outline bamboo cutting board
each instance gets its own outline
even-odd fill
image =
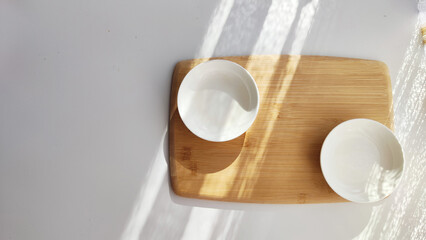
[[[187,197],[226,201],[264,203],[318,203],[347,201],[340,197],[327,185],[320,168],[320,150],[324,139],[335,126],[346,120],[356,118],[369,118],[380,122],[393,129],[393,118],[391,84],[386,64],[377,61],[334,57],[273,55],[275,56],[248,56],[219,58],[235,62],[246,68],[253,76],[259,88],[260,98],[260,107],[258,115],[254,123],[245,134],[231,141],[218,143],[205,141],[192,134],[184,125],[177,110],[177,93],[181,82],[190,69],[210,59],[198,59],[179,62],[175,68],[172,81],[169,133],[170,172],[172,187],[176,194]]]

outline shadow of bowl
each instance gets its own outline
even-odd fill
[[[220,171],[226,168],[234,162],[238,157],[243,147],[245,137],[245,133],[238,137],[230,141],[224,142],[212,142],[204,140],[198,137],[186,128],[177,111],[172,116],[171,123],[174,123],[174,136],[180,136],[174,140],[172,135],[170,139],[169,147],[174,149],[170,157],[174,157],[180,164],[195,174],[196,173],[212,173]]]

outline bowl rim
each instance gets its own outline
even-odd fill
[[[393,131],[383,124],[377,121],[371,119],[365,118],[356,118],[348,120],[342,122],[333,128],[327,135],[322,145],[320,153],[320,163],[321,171],[329,187],[337,194],[341,197],[349,201],[357,203],[373,203],[381,201],[386,198],[394,192],[399,186],[402,181],[405,171],[406,167],[405,154],[401,144],[398,140],[396,136]],[[362,201],[354,200],[346,196],[339,191],[337,191],[327,176],[324,172],[325,165],[324,161],[324,147],[331,137],[330,136],[335,129],[342,126],[342,125],[346,125],[356,121],[367,121],[372,123],[391,134],[396,142],[401,151],[401,158],[402,164],[401,175],[397,183],[391,192],[376,200],[370,201]]]
[[[188,72],[180,83],[178,92],[177,97],[177,109],[182,120],[187,129],[189,129],[193,134],[202,139],[213,142],[224,142],[236,139],[245,133],[253,124],[257,117],[259,111],[260,103],[260,98],[259,89],[255,80],[248,70],[243,67],[237,63],[229,60],[221,59],[211,59],[213,60],[208,60],[199,64],[195,66]],[[181,95],[181,87],[184,82],[192,72],[200,66],[208,64],[213,62],[222,62],[231,65],[240,69],[247,75],[248,79],[253,83],[257,98],[254,117],[251,119],[246,129],[237,135],[223,140],[220,140],[213,138],[202,136],[198,133],[189,127],[186,120],[183,118],[179,109],[179,99]]]

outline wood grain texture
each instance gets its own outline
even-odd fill
[[[318,203],[346,201],[333,192],[324,179],[320,167],[320,150],[323,142],[330,130],[343,121],[355,118],[369,118],[380,122],[393,129],[393,118],[391,85],[387,67],[384,63],[376,61],[333,57],[309,56],[267,55],[269,56],[245,56],[220,58],[235,62],[246,68],[253,76],[259,88],[261,102],[258,115],[254,123],[245,134],[231,141],[219,143],[205,141],[192,134],[184,125],[177,110],[177,92],[184,77],[194,66],[211,59],[197,59],[178,62],[175,68],[172,81],[170,108],[169,139],[170,171],[172,187],[176,194],[186,197],[226,201],[265,203]]]

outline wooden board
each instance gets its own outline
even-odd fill
[[[186,197],[226,201],[265,203],[310,203],[341,202],[346,201],[340,197],[327,185],[320,168],[320,151],[323,141],[330,130],[343,121],[355,118],[369,118],[380,122],[393,129],[393,117],[391,85],[387,67],[384,63],[370,60],[315,56],[283,56],[245,56],[220,58],[233,61],[244,67],[252,74],[259,88],[261,104],[257,118],[249,130],[243,135],[231,141],[219,143],[205,141],[192,134],[184,125],[177,110],[177,94],[181,81],[191,68],[210,59],[198,59],[179,62],[175,68],[172,81],[169,132],[170,171],[172,187],[176,194]]]

